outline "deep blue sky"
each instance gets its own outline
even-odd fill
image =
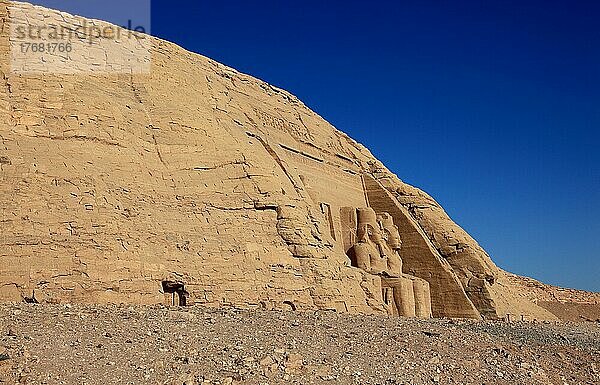
[[[600,291],[600,4],[596,1],[354,1],[152,1],[152,33],[290,91],[334,125],[364,144],[404,181],[417,186],[434,196],[457,222],[473,235],[502,268],[558,285]]]

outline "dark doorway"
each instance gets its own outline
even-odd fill
[[[165,295],[165,304],[169,306],[187,306],[187,298],[190,294],[185,290],[185,286],[183,283],[170,281],[163,281],[162,284],[163,291]]]

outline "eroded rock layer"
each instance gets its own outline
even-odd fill
[[[0,301],[17,301],[110,303],[117,302],[147,304],[167,302],[221,306],[332,310],[357,313],[385,312],[385,304],[376,279],[352,264],[345,251],[354,237],[343,208],[371,207],[378,213],[389,213],[400,232],[405,273],[429,282],[434,317],[495,318],[508,313],[541,319],[554,319],[552,314],[515,293],[504,272],[497,268],[485,251],[425,193],[402,182],[362,146],[326,122],[290,93],[164,41],[151,38],[151,71],[147,74],[97,73],[24,75],[11,72],[8,19],[26,14],[21,23],[77,24],[84,20],[28,4],[0,2],[0,51],[0,205],[2,209],[0,245]],[[70,59],[72,68],[88,66],[100,56],[82,54]],[[107,44],[89,49],[113,49]]]

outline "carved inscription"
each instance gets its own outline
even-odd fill
[[[307,128],[290,121],[281,118],[270,114],[258,109],[254,108],[253,109],[255,113],[263,124],[264,126],[273,128],[290,134],[291,136],[300,141],[313,141],[316,139],[314,137]]]

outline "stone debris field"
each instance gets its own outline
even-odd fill
[[[50,305],[19,304],[0,306],[0,384],[166,384],[170,385],[215,384],[537,384],[573,385],[600,383],[600,325],[596,323],[563,324],[557,323],[514,323],[449,319],[424,320],[378,316],[345,315],[322,311],[306,313],[294,312],[232,310],[210,310],[193,307],[182,308]]]

